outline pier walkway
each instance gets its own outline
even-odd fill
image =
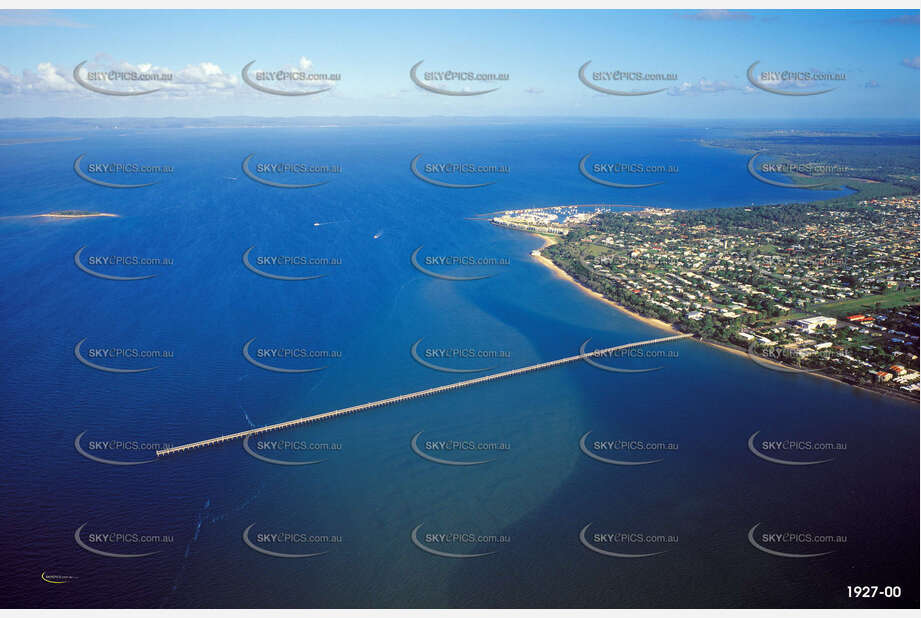
[[[592,357],[602,356],[618,351],[636,347],[647,346],[692,337],[689,333],[615,346],[547,362],[431,388],[376,401],[256,428],[156,451],[157,458],[216,445],[258,434],[282,430],[347,414],[351,414],[463,388],[527,373],[546,369]]]

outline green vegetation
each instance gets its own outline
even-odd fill
[[[882,294],[866,296],[836,303],[813,304],[807,307],[809,312],[820,313],[840,318],[845,318],[851,315],[871,313],[883,309],[895,308],[919,303],[919,288],[908,288],[903,290]]]
[[[860,198],[899,195],[891,189],[906,189],[916,193],[919,188],[919,160],[917,131],[905,133],[886,131],[857,133],[841,131],[820,133],[806,130],[796,131],[726,131],[723,135],[700,141],[704,145],[735,150],[750,155],[758,151],[775,160],[798,165],[824,166],[847,170],[841,176],[822,179],[818,176],[793,174],[789,177],[795,182],[811,183],[824,180],[835,180],[840,183],[844,175],[850,178],[876,181],[884,185],[874,188],[871,183],[847,184],[856,190],[867,190]]]

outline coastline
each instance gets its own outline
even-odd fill
[[[839,378],[821,373],[817,371],[796,371],[790,372],[792,368],[779,362],[758,356],[758,363],[762,363],[771,365],[782,368],[782,370],[788,373],[797,373],[823,379],[854,388],[866,393],[871,393],[882,397],[911,403],[917,405],[918,401],[907,395],[903,395],[897,392],[892,392],[885,390],[878,390],[858,384],[851,383]],[[751,358],[746,351],[731,346],[727,344],[696,339],[698,342],[742,357]]]
[[[536,255],[532,253],[531,257],[549,269],[559,278],[569,281],[584,293],[596,299],[601,301],[636,320],[671,334],[684,334],[666,322],[653,318],[646,317],[627,308],[607,298],[601,294],[581,284],[549,259],[542,255]],[[528,233],[540,239],[545,243],[537,250],[540,251],[547,247],[558,243],[550,238],[536,234]]]
[[[556,277],[569,281],[584,293],[645,324],[672,334],[685,334],[664,321],[644,316],[613,301],[580,283],[545,256],[532,253],[531,257],[549,269]],[[816,372],[801,372],[801,375],[808,375],[821,378],[879,396],[915,404],[919,403],[912,398],[899,393],[877,390],[860,385],[847,382],[841,379]],[[704,345],[746,358],[750,358],[746,351],[726,344],[704,340],[697,336],[690,338]],[[530,235],[542,240],[544,244],[537,250],[538,252],[559,242],[545,236],[529,233]],[[758,361],[780,368],[786,372],[790,372],[791,367],[773,360],[759,357]]]

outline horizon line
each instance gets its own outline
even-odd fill
[[[690,120],[697,121],[745,122],[772,121],[831,121],[853,120],[862,121],[897,120],[918,122],[921,116],[888,116],[866,117],[844,116],[837,117],[821,116],[804,116],[800,117],[780,116],[767,116],[755,118],[699,117],[692,116],[663,118],[659,116],[611,116],[589,115],[580,116],[568,115],[427,115],[423,116],[354,114],[348,115],[254,115],[227,114],[223,115],[199,116],[166,115],[162,116],[23,116],[0,117],[0,121],[21,120],[115,120],[120,119],[143,120],[166,120],[170,119],[191,120],[226,119],[264,119],[283,120],[306,119],[366,119],[370,118],[415,120],[432,119],[549,119],[572,120],[639,120],[665,122],[686,121]]]

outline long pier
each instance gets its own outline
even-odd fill
[[[622,350],[688,338],[692,334],[683,334],[620,345],[511,370],[405,394],[389,398],[261,427],[156,451],[156,456],[161,457],[221,444],[254,435],[287,429],[306,424],[416,399],[527,373],[543,370],[593,357],[602,356]]]

